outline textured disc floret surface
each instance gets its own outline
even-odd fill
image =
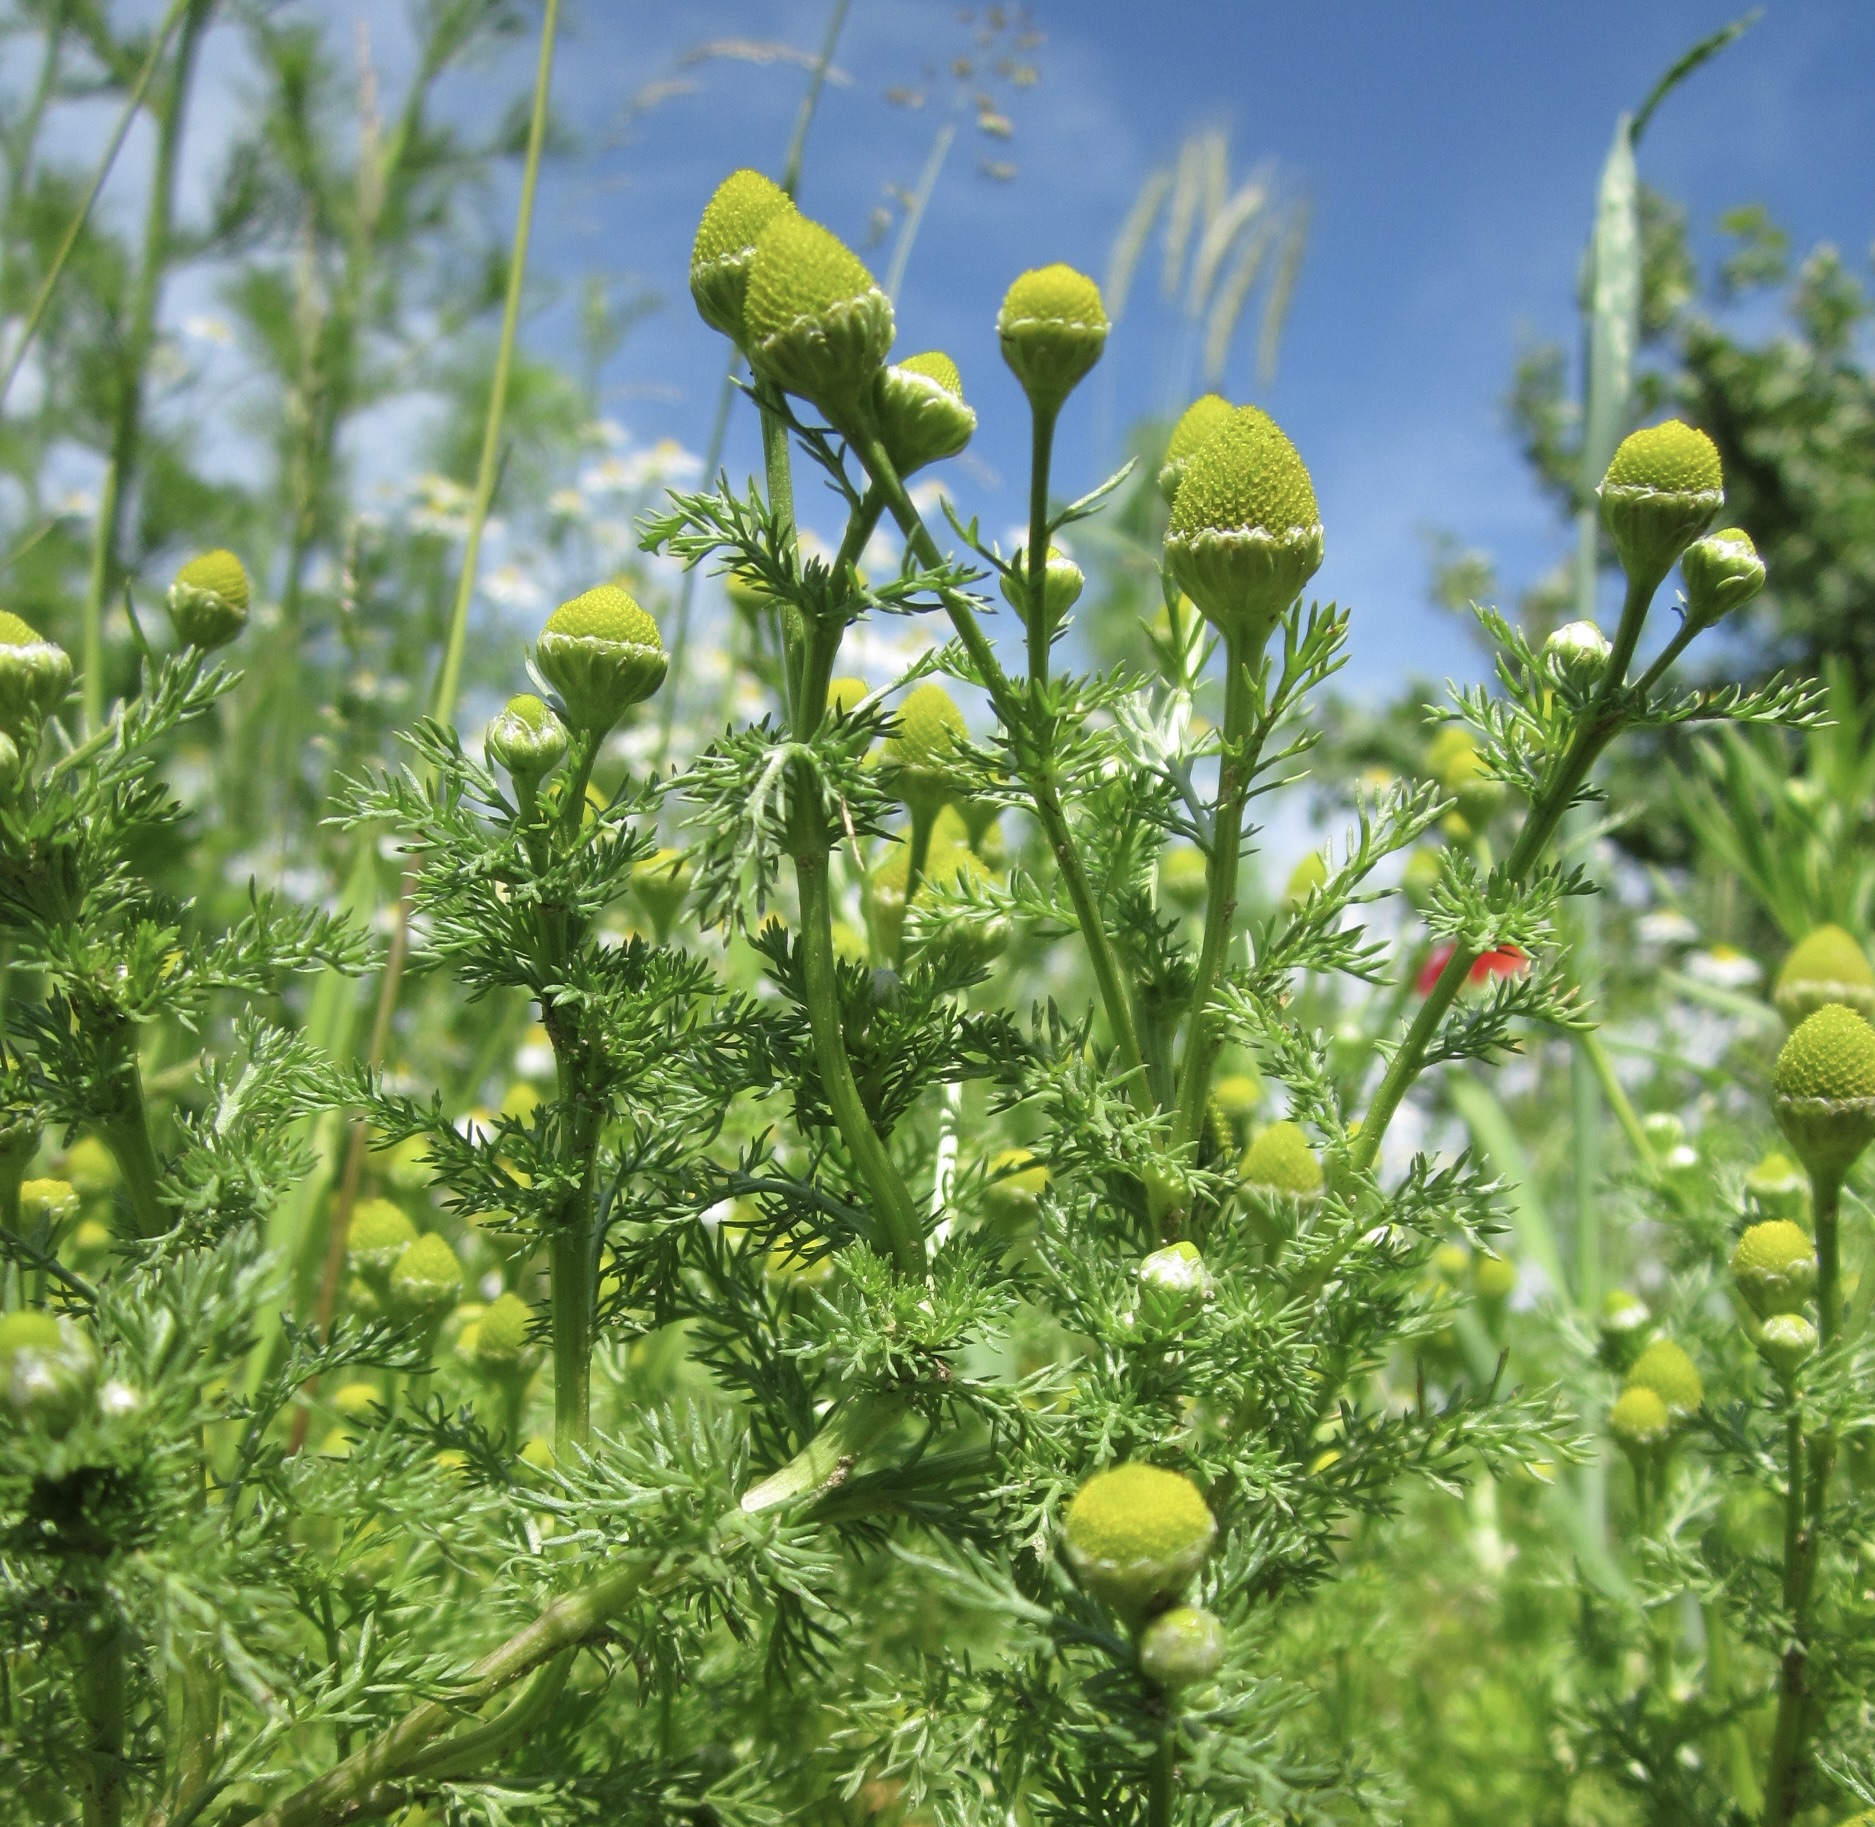
[[[831,416],[846,421],[872,385],[894,337],[893,307],[862,261],[824,226],[798,214],[778,215],[760,234],[750,272],[743,316],[752,360],[774,383],[815,403]]]
[[[957,400],[963,399],[963,386],[960,372],[954,360],[942,351],[927,351],[906,358],[894,365],[903,370],[918,375],[934,382]]]
[[[947,770],[957,744],[968,733],[963,713],[942,686],[929,682],[914,689],[900,706],[897,729],[883,746],[883,759],[898,772],[900,790],[927,798],[941,787],[947,795],[949,786]]]
[[[347,1236],[347,1250],[355,1267],[362,1270],[388,1272],[405,1249],[417,1240],[417,1231],[402,1207],[380,1196],[361,1200],[354,1210]]]
[[[1192,459],[1205,442],[1229,421],[1235,409],[1220,394],[1207,393],[1191,404],[1181,416],[1171,434],[1157,480],[1162,495],[1169,505],[1174,502]]]
[[[1816,1284],[1818,1264],[1809,1233],[1791,1220],[1777,1219],[1754,1224],[1741,1235],[1731,1257],[1731,1273],[1742,1294],[1760,1316],[1796,1311],[1807,1301]]]
[[[390,1286],[394,1302],[403,1309],[434,1316],[454,1305],[460,1293],[462,1276],[461,1263],[445,1239],[433,1231],[420,1236],[401,1253],[391,1273]]]
[[[1309,1146],[1304,1132],[1295,1122],[1285,1120],[1272,1124],[1256,1137],[1244,1154],[1240,1167],[1240,1178],[1246,1186],[1279,1193],[1303,1200],[1319,1197],[1325,1180],[1319,1160]]]
[[[1623,1391],[1611,1408],[1609,1419],[1610,1432],[1625,1449],[1641,1451],[1657,1448],[1665,1442],[1671,1430],[1672,1417],[1664,1399],[1651,1387],[1635,1386]]]
[[[759,234],[777,217],[794,213],[794,206],[784,191],[761,173],[744,168],[733,173],[720,184],[702,213],[693,247],[690,280],[693,297],[704,320],[740,344],[745,340],[745,307],[748,279]]]
[[[662,648],[661,637],[653,619],[622,586],[608,584],[595,587],[557,608],[548,618],[544,631],[569,637],[598,639],[616,643]]]
[[[1064,1542],[1068,1558],[1084,1584],[1123,1616],[1138,1618],[1176,1597],[1200,1566],[1214,1541],[1217,1526],[1197,1486],[1183,1474],[1138,1462],[1119,1465],[1089,1478],[1073,1500],[1065,1516]]]
[[[1066,264],[1055,263],[1020,274],[1006,292],[997,321],[999,341],[1006,362],[1024,388],[1035,410],[1051,415],[1098,361],[1110,330],[1099,287],[1091,278]]]
[[[848,303],[878,289],[866,265],[829,229],[797,213],[771,221],[757,243],[757,263],[752,271],[745,315],[751,336],[760,339],[790,327],[797,319],[812,319],[829,308]]]
[[[1319,526],[1319,511],[1311,478],[1293,444],[1269,416],[1256,407],[1235,408],[1227,420],[1219,423],[1194,455],[1172,511],[1172,531],[1184,534],[1254,530],[1278,536]]]
[[[1848,1102],[1875,1098],[1875,1030],[1855,1011],[1838,1003],[1822,1007],[1799,1024],[1782,1046],[1773,1070],[1773,1087],[1780,1098]]]
[[[478,1324],[475,1353],[478,1362],[491,1369],[501,1369],[520,1365],[530,1353],[529,1333],[533,1314],[526,1301],[511,1291],[502,1294],[483,1311]]]
[[[1633,432],[1619,444],[1606,472],[1605,483],[1619,488],[1643,488],[1659,493],[1709,493],[1723,490],[1722,462],[1714,442],[1703,432],[1677,419]]]
[[[1653,1391],[1674,1415],[1691,1415],[1703,1404],[1703,1383],[1690,1357],[1680,1345],[1670,1339],[1656,1339],[1643,1350],[1629,1371],[1624,1386],[1626,1390],[1645,1389]]]
[[[1865,1017],[1875,1013],[1875,972],[1858,942],[1841,925],[1825,924],[1806,935],[1791,951],[1777,974],[1772,998],[1787,1020],[1796,1023],[1831,1003],[1851,1007]]]
[[[217,547],[183,564],[176,576],[175,583],[198,589],[211,591],[236,607],[245,608],[250,601],[250,582],[245,568],[235,553]]]

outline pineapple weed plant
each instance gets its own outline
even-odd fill
[[[0,1726],[21,1818],[310,1825],[433,1810],[450,1818],[1224,1822],[1389,1812],[1384,1786],[1316,1720],[1319,1686],[1284,1648],[1356,1532],[1418,1482],[1563,1477],[1594,1450],[1570,1406],[1505,1374],[1439,1264],[1472,1251],[1484,1317],[1504,1335],[1498,1187],[1473,1157],[1382,1154],[1392,1120],[1429,1071],[1510,1052],[1529,1023],[1589,1027],[1559,936],[1564,901],[1590,886],[1556,841],[1622,735],[1694,722],[1800,724],[1815,714],[1803,687],[1681,689],[1673,663],[1764,580],[1748,538],[1719,531],[1719,460],[1703,434],[1670,420],[1621,444],[1599,497],[1628,585],[1613,636],[1577,622],[1537,649],[1488,611],[1498,678],[1445,709],[1444,782],[1387,789],[1268,917],[1238,917],[1252,803],[1295,781],[1349,631],[1345,611],[1304,602],[1325,536],[1304,462],[1266,414],[1207,396],[1180,420],[1158,481],[1171,507],[1153,677],[1076,675],[1057,663],[1083,578],[1056,541],[1117,486],[1059,509],[1049,487],[1056,432],[1107,337],[1098,288],[1061,265],[1020,276],[997,323],[1033,418],[1028,538],[1005,556],[962,521],[928,525],[906,478],[964,449],[976,424],[954,364],[937,352],[892,364],[893,309],[858,259],[763,178],[737,172],[704,211],[690,279],[700,312],[748,357],[767,461],[762,485],[672,496],[646,545],[723,573],[771,658],[775,710],[668,774],[627,772],[606,739],[660,688],[667,660],[653,619],[615,583],[558,608],[478,754],[443,722],[418,724],[404,770],[353,779],[336,817],[405,853],[413,962],[475,998],[531,998],[554,1062],[552,1091],[459,1126],[441,1100],[321,1060],[273,999],[288,974],[369,964],[350,926],[259,898],[225,934],[148,886],[140,860],[180,816],[156,773],[162,740],[239,687],[209,656],[241,631],[248,579],[219,551],[187,565],[168,595],[178,643],[96,735],[73,737],[70,660],[16,617],[0,623],[0,900],[15,969],[4,1070],[0,1547],[9,1635]],[[1794,966],[1767,1107],[1789,1150],[1719,1199],[1651,1171],[1646,1195],[1682,1208],[1667,1299],[1614,1298],[1603,1319],[1609,1431],[1633,1465],[1634,1521],[1565,1731],[1669,1820],[1834,1819],[1870,1794],[1868,1630],[1852,1557],[1870,1529],[1867,1288],[1841,1246],[1844,1183],[1875,1128],[1875,976],[1827,938]],[[344,1308],[328,1326],[285,1317],[265,1220],[305,1172],[304,1117],[342,1106],[368,1115],[376,1191],[349,1213]],[[248,1011],[171,1128],[152,1132],[137,1036],[232,992]],[[840,674],[844,632],[886,614],[941,617],[952,638],[886,692]],[[1394,894],[1402,856],[1428,959],[1416,980],[1360,911]],[[804,552],[792,508],[801,463],[847,504],[838,550]],[[77,1136],[72,1183],[27,1175],[55,1132]],[[1366,997],[1364,1026],[1311,1020],[1332,983]],[[858,561],[882,523],[903,537],[898,571],[870,577]],[[987,704],[976,736],[937,673]],[[629,901],[643,926],[617,943],[601,916]],[[1676,563],[1685,588],[1676,623],[1654,605]]]

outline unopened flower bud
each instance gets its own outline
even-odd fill
[[[1661,1338],[1647,1345],[1628,1372],[1624,1385],[1625,1390],[1646,1389],[1657,1395],[1676,1420],[1691,1417],[1703,1404],[1703,1383],[1691,1359],[1682,1347],[1670,1339]]]
[[[1766,1319],[1759,1333],[1758,1346],[1761,1355],[1786,1387],[1792,1384],[1803,1366],[1815,1353],[1819,1340],[1817,1329],[1808,1318],[1795,1312],[1776,1313]]]
[[[610,584],[597,587],[558,607],[548,619],[537,645],[536,658],[540,673],[559,695],[575,728],[601,735],[612,729],[631,707],[656,692],[666,674],[668,661],[656,624],[624,588]]]
[[[931,463],[958,455],[968,444],[977,426],[977,415],[964,399],[960,374],[953,359],[933,350],[881,368],[874,387],[874,408],[881,437],[896,472],[902,478]]]
[[[250,596],[249,578],[239,558],[228,550],[217,548],[188,561],[178,572],[167,595],[167,610],[180,641],[207,653],[237,638],[246,623]]]
[[[1323,532],[1311,478],[1292,444],[1270,417],[1254,407],[1243,407],[1210,436],[1192,458],[1173,507],[1164,553],[1173,576],[1206,618],[1251,658],[1260,652],[1275,624],[1319,567],[1323,557]]]
[[[957,745],[968,733],[962,712],[942,686],[928,682],[911,691],[899,709],[896,731],[884,742],[881,759],[901,800],[915,816],[934,816],[956,790],[954,759]]]
[[[1765,1155],[1745,1176],[1745,1189],[1755,1210],[1765,1218],[1801,1219],[1807,1210],[1809,1199],[1808,1182],[1802,1170],[1783,1153],[1774,1151]]]
[[[68,1430],[91,1403],[98,1368],[97,1353],[87,1332],[73,1319],[25,1307],[0,1317],[0,1398],[14,1419],[59,1438]]]
[[[30,1231],[60,1231],[77,1216],[82,1205],[77,1191],[67,1180],[53,1178],[34,1178],[21,1183],[18,1194],[20,1216]]]
[[[1459,815],[1473,831],[1481,830],[1504,804],[1508,792],[1504,783],[1489,771],[1485,758],[1474,745],[1454,749],[1441,773],[1439,784],[1453,799]]]
[[[746,169],[733,172],[717,188],[702,212],[693,247],[689,281],[694,301],[704,321],[746,349],[745,305],[749,276],[760,234],[776,217],[796,212],[786,193],[760,172]]]
[[[1143,1463],[1126,1463],[1094,1475],[1083,1485],[1068,1508],[1064,1523],[1064,1548],[1070,1564],[1083,1585],[1133,1627],[1177,1598],[1203,1563],[1216,1536],[1216,1524],[1197,1486],[1185,1475]]]
[[[1797,1312],[1808,1302],[1816,1287],[1818,1264],[1811,1238],[1800,1226],[1788,1220],[1771,1220],[1750,1226],[1741,1236],[1732,1254],[1730,1266],[1733,1279],[1743,1299],[1760,1317]]]
[[[1687,596],[1687,621],[1697,629],[1709,627],[1756,596],[1764,585],[1767,570],[1748,534],[1737,528],[1726,528],[1696,540],[1681,555],[1680,563]]]
[[[504,1292],[485,1309],[476,1324],[473,1360],[477,1369],[492,1377],[509,1377],[532,1370],[540,1354],[530,1335],[533,1313],[527,1302],[513,1292]]]
[[[1617,1373],[1628,1370],[1639,1355],[1653,1326],[1652,1314],[1646,1304],[1628,1290],[1614,1289],[1605,1296],[1598,1319],[1601,1360]]]
[[[1612,1406],[1609,1417],[1610,1432],[1620,1446],[1633,1456],[1648,1456],[1658,1452],[1666,1445],[1672,1430],[1672,1417],[1662,1397],[1651,1388],[1636,1386],[1623,1391]]]
[[[1023,387],[1035,412],[1051,417],[1100,358],[1110,327],[1097,284],[1068,265],[1057,263],[1023,273],[1008,288],[996,324],[1004,359]]]
[[[1201,1311],[1212,1292],[1212,1281],[1198,1248],[1189,1241],[1181,1241],[1149,1254],[1142,1262],[1137,1273],[1142,1286],[1141,1319],[1150,1330],[1171,1330]]]
[[[1792,1028],[1826,1004],[1836,1003],[1851,1008],[1866,1019],[1875,1018],[1875,972],[1859,943],[1842,926],[1825,924],[1810,931],[1788,954],[1775,979],[1771,999]]]
[[[795,212],[774,216],[759,236],[749,274],[744,312],[749,354],[756,371],[777,386],[814,403],[839,430],[852,430],[870,413],[876,378],[892,343],[895,327],[892,305],[859,258],[826,228]]]
[[[406,1249],[417,1240],[417,1231],[404,1210],[388,1199],[373,1197],[359,1201],[353,1212],[346,1239],[348,1261],[352,1271],[370,1282],[383,1282]]]
[[[565,726],[549,706],[535,694],[523,693],[511,698],[501,713],[490,722],[485,739],[486,754],[518,781],[533,787],[554,769],[565,756],[569,740]]]
[[[1602,518],[1629,577],[1655,586],[1710,522],[1724,501],[1722,469],[1717,449],[1707,435],[1676,419],[1632,433],[1618,447],[1598,491]]]
[[[630,879],[633,893],[652,921],[654,930],[660,942],[666,937],[692,886],[692,871],[688,855],[681,849],[665,847],[633,866]]]
[[[72,680],[71,660],[62,648],[42,637],[17,615],[0,610],[0,729],[16,739],[26,738],[20,746],[30,750],[40,724],[63,702]]]
[[[1503,1302],[1514,1291],[1517,1279],[1515,1265],[1506,1258],[1492,1253],[1481,1253],[1474,1259],[1473,1268],[1474,1287],[1480,1298],[1488,1302]]]
[[[1819,1182],[1836,1184],[1875,1135],[1875,1029],[1851,1008],[1831,1003],[1807,1017],[1786,1040],[1773,1067],[1773,1114],[1802,1165]]]
[[[1044,627],[1050,636],[1060,629],[1068,613],[1083,591],[1085,580],[1081,567],[1051,544],[1045,556],[1042,585]],[[1020,615],[1028,615],[1030,573],[1026,546],[1019,546],[1011,556],[1011,574],[1001,577],[1000,588],[1004,598]]]
[[[1171,435],[1157,480],[1160,492],[1168,505],[1173,504],[1192,459],[1207,440],[1230,420],[1235,410],[1227,400],[1215,393],[1207,393],[1191,404],[1180,417]]]
[[[1592,620],[1578,620],[1557,628],[1545,642],[1544,655],[1562,677],[1580,685],[1586,685],[1599,678],[1611,652],[1611,645]]]
[[[422,1235],[404,1249],[391,1272],[389,1286],[393,1310],[403,1316],[438,1322],[455,1304],[461,1295],[462,1264],[445,1239],[433,1232]]]
[[[1201,1683],[1215,1675],[1224,1658],[1225,1642],[1222,1622],[1208,1610],[1188,1606],[1171,1609],[1151,1621],[1140,1634],[1136,1651],[1141,1672],[1164,1689],[1177,1689]]]
[[[1192,912],[1204,905],[1207,896],[1209,867],[1205,854],[1194,845],[1177,845],[1164,852],[1159,865],[1159,885],[1162,896],[1177,906]]]
[[[1325,1182],[1321,1165],[1298,1124],[1285,1120],[1269,1125],[1255,1138],[1239,1163],[1239,1178],[1245,1189],[1299,1206],[1314,1204],[1321,1196]]]
[[[1000,1151],[989,1159],[984,1190],[984,1208],[992,1221],[1007,1229],[1017,1228],[1035,1216],[1050,1180],[1049,1169],[1027,1149],[1012,1148]]]

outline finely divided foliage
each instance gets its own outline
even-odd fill
[[[1690,425],[1638,431],[1617,450],[1603,504],[1628,586],[1611,638],[1578,623],[1543,647],[1481,610],[1497,673],[1441,708],[1444,784],[1373,783],[1279,904],[1249,891],[1262,807],[1299,790],[1356,623],[1305,595],[1325,545],[1303,456],[1263,413],[1217,401],[1183,425],[1148,666],[1078,672],[1069,532],[1131,499],[1128,473],[1061,507],[1049,471],[1109,328],[1094,282],[1058,265],[1016,279],[998,325],[1032,412],[1030,519],[1014,556],[957,517],[933,527],[894,464],[891,310],[856,256],[745,171],[704,212],[692,285],[709,323],[747,346],[765,478],[673,493],[641,526],[645,549],[734,581],[776,662],[770,706],[664,770],[627,738],[672,664],[652,616],[617,582],[559,608],[482,745],[441,716],[414,723],[397,766],[351,768],[325,817],[366,858],[394,854],[402,886],[391,928],[261,894],[212,919],[151,863],[185,819],[162,779],[183,732],[249,689],[206,651],[247,638],[248,577],[224,550],[188,564],[167,599],[178,638],[102,721],[77,711],[65,653],[14,617],[0,631],[0,923],[10,976],[0,1084],[0,1744],[22,1820],[315,1827],[370,1820],[1243,1824],[1393,1816],[1398,1798],[1354,1738],[1324,1723],[1326,1681],[1297,1654],[1365,1540],[1423,1494],[1588,1486],[1595,1405],[1510,1363],[1505,1187],[1475,1150],[1418,1145],[1433,1091],[1548,1035],[1591,1036],[1598,1018],[1568,943],[1609,748],[1690,724],[1807,728],[1819,712],[1808,686],[1678,682],[1680,655],[1764,579],[1731,531],[1695,545],[1721,505],[1716,452]],[[1663,1336],[1633,1297],[1571,1343],[1622,1381],[1609,1425],[1632,1470],[1638,1550],[1624,1569],[1588,1534],[1583,1663],[1555,1729],[1580,1770],[1619,1772],[1659,1820],[1792,1821],[1875,1791],[1865,1703],[1875,1636],[1844,1562],[1871,1533],[1868,1297],[1843,1249],[1845,1183],[1875,1127],[1875,1031],[1834,1000],[1802,1009],[1763,1108],[1797,1158],[1718,1208],[1646,1149],[1640,1193],[1675,1217]],[[404,973],[492,1077],[525,1037],[539,1078],[465,1116],[386,1049]],[[362,1065],[315,1046],[283,986],[381,972],[380,1032]],[[921,618],[943,637],[886,690],[835,687],[849,630],[882,616]],[[281,1221],[345,1111],[364,1127],[309,1243]],[[804,551],[792,508],[801,458],[828,480],[846,518],[833,552]],[[1681,554],[1693,600],[1677,623],[1655,598]],[[1777,1514],[1722,1528],[1727,1482]],[[176,1078],[158,1042],[179,1032],[201,1050]],[[28,1173],[57,1134],[70,1183]],[[1831,982],[1870,974],[1845,933]],[[1701,1608],[1699,1658],[1667,1614]]]

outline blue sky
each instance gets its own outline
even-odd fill
[[[964,134],[938,187],[900,299],[900,350],[943,345],[957,357],[984,425],[958,494],[997,531],[1018,519],[1027,427],[1019,394],[994,352],[993,314],[1008,279],[1025,266],[1063,258],[1098,274],[1140,181],[1198,125],[1229,130],[1235,171],[1267,157],[1313,208],[1312,232],[1274,385],[1254,387],[1247,352],[1235,360],[1228,387],[1275,412],[1314,470],[1329,540],[1320,589],[1355,606],[1353,684],[1383,691],[1405,671],[1465,670],[1472,662],[1449,623],[1425,606],[1425,528],[1441,526],[1498,556],[1508,590],[1548,567],[1561,545],[1503,427],[1502,396],[1522,339],[1573,336],[1572,289],[1598,168],[1615,122],[1680,50],[1733,15],[1699,0],[1516,4],[1509,0],[1201,4],[1036,0],[1040,81],[1011,107],[1017,133],[1005,148]],[[628,273],[666,296],[607,370],[612,408],[638,435],[672,434],[700,448],[721,371],[722,347],[691,313],[682,280],[695,214],[718,176],[740,163],[777,169],[804,79],[793,66],[683,57],[702,42],[732,38],[811,48],[824,28],[826,5],[747,0],[659,9],[575,0],[555,94],[586,150],[544,178],[539,256],[544,271]],[[1803,246],[1832,239],[1861,271],[1875,225],[1875,8],[1861,0],[1780,0],[1750,34],[1667,103],[1642,147],[1643,176],[1685,202],[1708,261],[1723,208],[1763,201]],[[937,123],[937,103],[912,113],[883,99],[889,86],[931,87],[931,69],[970,47],[954,5],[856,0],[836,61],[852,81],[830,87],[808,151],[802,206],[857,243],[886,183],[913,184]],[[1134,309],[1112,337],[1101,382],[1068,409],[1061,484],[1090,485],[1112,462],[1114,428],[1151,405],[1164,350],[1150,310]],[[999,185],[975,174],[979,153],[1015,163],[1016,179]],[[626,105],[647,83],[675,86],[647,112]],[[529,330],[544,343],[568,320],[549,310]],[[731,446],[732,469],[751,466],[747,426]]]

